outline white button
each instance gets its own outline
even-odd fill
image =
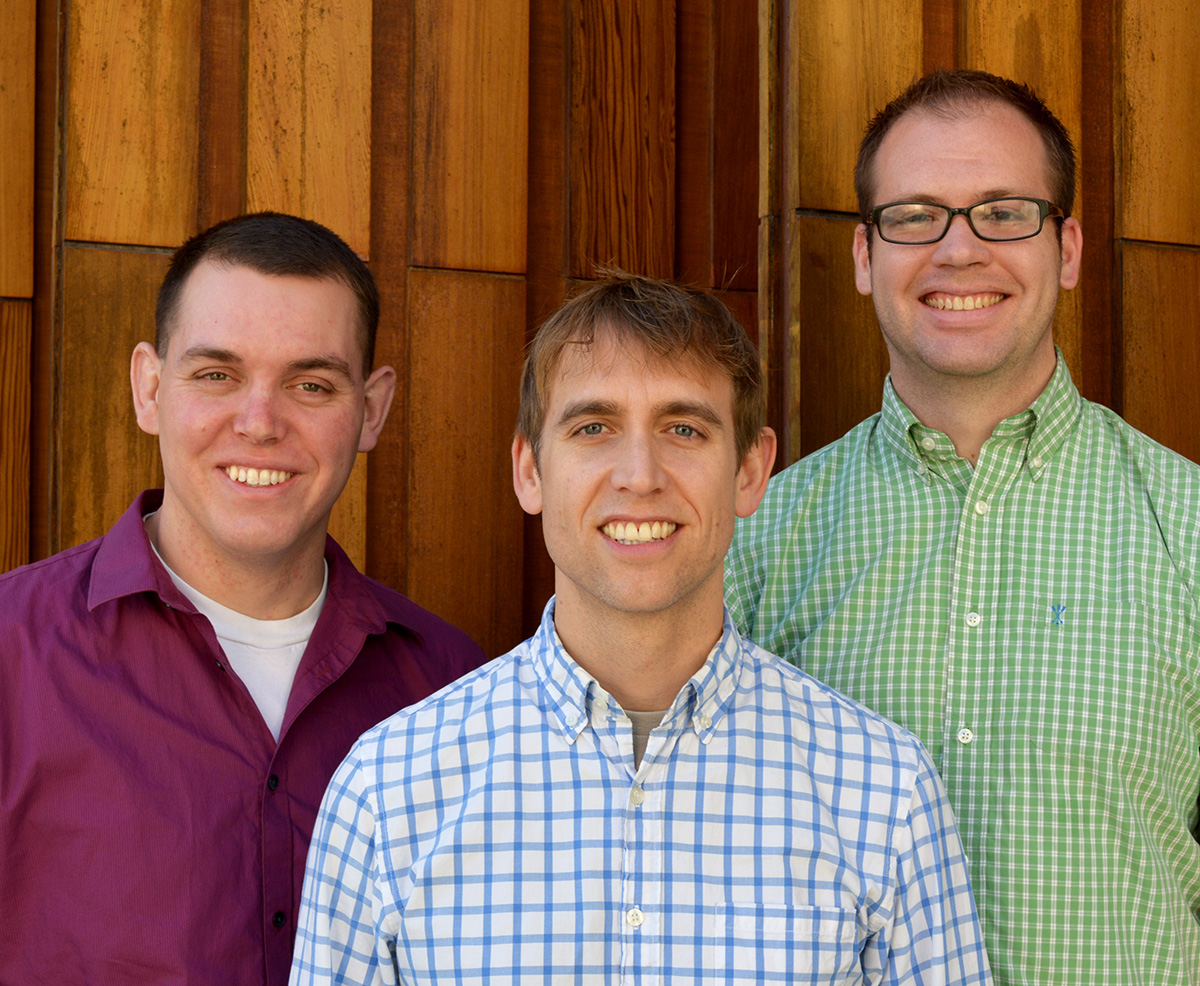
[[[644,921],[644,916],[638,907],[632,907],[626,913],[626,922],[632,927],[640,927]]]
[[[917,465],[916,471],[918,475],[924,475],[928,472],[928,468],[924,462],[922,462]]]
[[[1041,468],[1043,464],[1043,459],[1039,456],[1034,456],[1031,460],[1031,465],[1035,468]]]
[[[965,621],[968,626],[973,628],[979,626],[982,618],[977,612],[971,612],[966,615]]]
[[[700,716],[699,722],[702,729],[709,729],[712,725],[712,717],[706,714]]]
[[[601,713],[607,713],[609,708],[607,702],[602,699],[596,702],[595,705],[596,709]]]
[[[988,513],[990,508],[987,502],[982,500],[980,500],[975,503],[974,507],[975,511],[978,515],[983,516]]]
[[[921,440],[920,445],[926,450],[931,450],[935,448],[936,443],[934,437],[927,436]]]
[[[974,732],[968,727],[963,727],[956,733],[956,738],[959,743],[963,745],[968,745],[972,743],[974,739]]]
[[[566,719],[567,724],[572,727],[576,726],[578,722],[578,716],[572,713],[567,716]]]
[[[635,806],[640,806],[645,800],[645,794],[644,789],[639,786],[636,786],[631,789],[629,800]]]

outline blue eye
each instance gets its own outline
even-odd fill
[[[689,438],[694,436],[698,433],[692,426],[684,424],[679,424],[672,427],[675,434],[681,437]]]
[[[598,423],[590,423],[580,428],[580,433],[591,436],[601,435],[603,426]]]

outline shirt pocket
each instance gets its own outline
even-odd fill
[[[715,982],[729,984],[786,983],[798,986],[813,986],[860,982],[860,976],[850,974],[858,965],[857,927],[854,912],[832,907],[805,907],[779,904],[735,903],[716,904],[712,942],[712,956]]]

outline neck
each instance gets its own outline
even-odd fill
[[[660,711],[668,708],[689,678],[699,670],[723,631],[723,606],[719,598],[715,607],[709,605],[703,612],[680,613],[676,608],[662,613],[623,613],[607,609],[601,615],[560,594],[555,602],[555,628],[568,654],[628,711]]]
[[[310,549],[302,557],[274,558],[230,558],[206,553],[187,539],[173,536],[169,524],[163,524],[161,510],[146,520],[147,534],[163,560],[178,577],[204,595],[227,608],[256,619],[267,620],[285,619],[303,611],[317,599],[324,581],[323,552],[315,553]]]
[[[951,439],[959,456],[975,465],[983,446],[1000,422],[1027,409],[1045,389],[1054,373],[1056,361],[1051,361],[1048,370],[1030,374],[1014,382],[984,382],[974,378],[964,377],[938,380],[936,387],[921,386],[919,382],[892,375],[893,385],[899,398],[924,426],[943,432]]]

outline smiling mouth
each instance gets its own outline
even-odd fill
[[[656,521],[650,522],[609,522],[602,527],[602,532],[611,539],[626,545],[640,544],[662,540],[672,535],[678,527],[674,522]]]
[[[940,310],[969,311],[990,307],[1005,299],[1007,295],[999,293],[987,293],[971,295],[953,295],[940,292],[935,292],[924,296],[921,300],[925,305]]]
[[[235,466],[231,465],[224,469],[227,475],[236,482],[255,487],[271,486],[279,484],[291,478],[295,473],[285,471]]]

